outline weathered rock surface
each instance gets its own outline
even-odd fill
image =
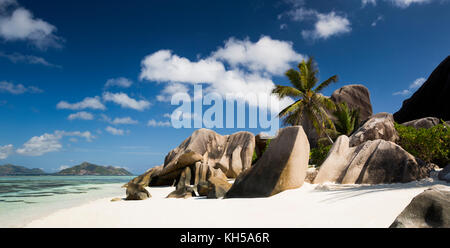
[[[402,123],[426,117],[434,117],[445,120],[450,120],[450,101],[447,99],[450,94],[450,56],[448,56],[431,74],[425,83],[408,99],[404,101],[400,110],[394,114],[394,118],[398,123]]]
[[[308,168],[306,172],[305,182],[312,184],[313,184],[314,180],[316,177],[318,173],[318,169],[314,168]]]
[[[263,133],[261,133],[255,136],[255,151],[258,158],[261,157],[261,156],[265,149],[269,140],[273,139],[274,137],[268,135]]]
[[[308,164],[310,148],[307,137],[301,126],[294,126],[281,129],[277,137],[272,140],[267,150],[258,161],[249,169],[243,172],[235,181],[233,185],[226,195],[226,198],[235,198],[240,197],[244,198],[263,197],[268,197],[289,189],[297,188],[302,186],[306,175],[306,171]]]
[[[186,187],[181,187],[170,193],[167,197],[168,198],[180,198],[185,199],[197,196],[193,188],[189,186],[184,186]]]
[[[393,183],[404,183],[413,181],[428,177],[430,172],[434,167],[416,158],[394,143],[389,141],[379,140],[368,141],[356,147],[349,147],[349,138],[346,136],[340,136],[336,141],[323,164],[322,164],[314,181],[315,184],[320,184],[328,182],[346,184],[370,184]]]
[[[450,165],[447,165],[445,168],[440,171],[438,175],[438,179],[441,180],[448,182],[450,182]]]
[[[207,198],[211,199],[222,198],[223,198],[232,186],[227,180],[222,178],[216,177],[211,177],[208,181],[208,189]]]
[[[443,186],[434,186],[415,197],[396,219],[390,227],[393,228],[450,228],[450,191],[449,187]]]
[[[354,132],[350,137],[350,146],[357,146],[367,141],[372,140],[382,139],[387,141],[396,142],[399,140],[398,132],[396,130],[394,124],[394,120],[392,115],[388,113],[379,113],[369,118],[356,132]]]
[[[371,103],[369,90],[365,86],[361,85],[347,85],[333,92],[331,96],[331,100],[336,103],[340,103],[345,102],[352,109],[359,109],[360,113],[359,117],[362,122],[371,116],[372,116],[373,112]]]
[[[425,128],[427,129],[435,126],[439,124],[440,124],[440,120],[438,118],[432,117],[425,117],[427,118],[423,118],[416,120],[411,121],[407,122],[401,124],[405,126],[410,126],[415,128],[417,129],[421,128]]]
[[[240,132],[230,135],[223,136],[218,134],[211,130],[205,129],[198,129],[190,137],[185,140],[176,148],[169,152],[165,158],[164,165],[153,168],[131,181],[145,186],[170,186],[175,185],[186,167],[191,167],[192,180],[196,181],[195,186],[200,181],[199,177],[203,176],[203,181],[206,181],[206,173],[209,167],[222,170],[228,178],[232,178],[236,177],[243,171],[251,167],[252,159],[255,146],[255,138],[253,134],[249,132]]]
[[[126,196],[127,194],[126,200],[143,200],[147,199],[151,197],[150,193],[141,185],[133,183],[129,183],[126,190]]]

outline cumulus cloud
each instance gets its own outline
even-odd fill
[[[1,81],[0,84],[0,92],[4,92],[14,94],[16,95],[20,94],[29,93],[41,93],[44,91],[39,88],[34,86],[25,86],[22,84],[16,84],[4,81]]]
[[[253,43],[247,39],[239,40],[232,38],[226,41],[224,46],[219,48],[206,58],[201,58],[195,61],[174,54],[169,50],[161,50],[147,56],[142,60],[140,79],[158,82],[164,82],[170,84],[163,91],[158,100],[163,100],[177,89],[188,90],[179,83],[192,84],[205,83],[205,92],[217,92],[224,97],[229,96],[237,98],[250,92],[259,95],[264,95],[266,99],[255,104],[265,108],[272,105],[286,106],[292,101],[286,98],[281,101],[271,94],[274,84],[271,76],[281,75],[295,63],[306,57],[295,52],[290,42],[274,40],[267,36],[263,36],[257,42]],[[255,106],[254,102],[248,101],[249,105]],[[277,112],[278,106],[271,109]]]
[[[129,88],[133,83],[132,81],[126,78],[122,77],[118,78],[115,78],[107,80],[106,85],[105,83],[105,88],[114,87]]]
[[[130,125],[132,124],[136,124],[140,123],[138,121],[133,119],[130,117],[125,117],[123,118],[116,118],[110,123],[117,125],[122,124],[126,124]]]
[[[409,85],[408,89],[405,89],[401,91],[395,92],[394,91],[393,95],[408,95],[412,93],[413,93],[413,91],[421,87],[426,80],[425,78],[417,78],[413,83]]]
[[[163,102],[170,102],[173,95],[177,93],[188,93],[189,90],[187,86],[183,84],[179,83],[170,83],[161,91],[160,95],[157,96],[157,100]]]
[[[12,144],[8,144],[10,145],[0,146],[0,160],[6,159],[6,158],[14,152],[14,148]]]
[[[40,156],[50,152],[60,151],[63,146],[60,141],[64,137],[76,137],[85,138],[89,143],[95,137],[88,131],[84,132],[76,131],[72,132],[60,131],[56,131],[50,134],[46,133],[40,136],[34,136],[23,145],[22,148],[17,149],[16,152],[19,154],[27,156]]]
[[[72,103],[72,104],[65,101],[60,101],[57,105],[57,109],[69,109],[74,110],[89,109],[87,108],[98,110],[105,110],[106,108],[100,100],[100,97],[96,96],[97,97],[85,97],[83,101],[76,103]]]
[[[17,1],[5,0],[0,1],[0,37],[7,41],[28,41],[40,49],[45,49],[49,47],[60,47],[63,40],[62,38],[55,35],[57,28],[51,24],[39,18],[35,18],[30,11],[20,6]]]
[[[44,58],[31,55],[25,55],[18,53],[7,54],[7,53],[0,52],[0,57],[3,57],[9,60],[13,63],[24,63],[28,64],[41,65],[49,67],[61,68],[61,66],[53,64],[44,59]]]
[[[76,113],[68,115],[68,120],[73,120],[77,119],[84,120],[93,120],[94,118],[93,114],[92,114],[88,112],[83,111],[79,112]]]
[[[142,111],[149,108],[151,103],[145,100],[140,100],[138,101],[134,99],[129,97],[127,94],[123,93],[115,93],[105,92],[103,95],[103,100],[107,102],[113,102],[119,105],[124,108],[129,108],[134,109],[140,111]]]
[[[331,12],[327,14],[318,13],[314,16],[318,19],[316,20],[313,30],[302,30],[302,37],[305,39],[313,39],[311,40],[320,39],[327,39],[331,37],[331,36],[335,36],[351,32],[351,23],[346,17],[337,15],[335,12]]]
[[[124,130],[115,128],[110,126],[109,126],[105,128],[106,131],[112,134],[117,136],[121,136],[124,135],[125,131],[124,133]]]
[[[170,127],[171,125],[172,124],[168,121],[157,121],[153,119],[152,119],[148,121],[147,126],[156,127]]]

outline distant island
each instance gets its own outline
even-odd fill
[[[82,175],[105,176],[129,176],[133,175],[133,174],[126,170],[122,168],[110,166],[102,166],[93,164],[86,162],[81,163],[83,164],[78,165],[65,169],[62,170],[54,174],[55,175],[71,176],[76,175],[82,176]]]
[[[59,176],[84,176],[82,175],[91,176],[129,176],[134,175],[126,170],[122,168],[111,166],[103,166],[92,164],[87,162],[83,162],[82,164],[71,167],[60,171],[56,173],[47,173],[40,169],[36,168],[30,169],[23,166],[11,165],[13,164],[0,165],[0,176],[38,176],[45,175],[52,176],[50,175]]]
[[[24,176],[41,175],[45,175],[48,174],[43,171],[43,170],[36,168],[30,169],[22,166],[18,166],[10,164],[5,164],[7,165],[0,165],[0,176]]]

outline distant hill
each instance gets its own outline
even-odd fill
[[[48,175],[43,170],[36,168],[30,169],[22,166],[18,166],[10,164],[5,164],[7,165],[1,165],[0,168],[0,176],[19,176],[38,175]]]
[[[60,171],[60,172],[54,174],[57,175],[84,175],[107,176],[123,176],[134,175],[123,168],[119,168],[111,166],[102,166],[93,164],[86,162],[83,163]]]

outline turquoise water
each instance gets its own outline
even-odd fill
[[[73,207],[91,201],[106,197],[121,196],[125,196],[125,189],[120,187],[125,183],[132,179],[134,176],[13,176],[11,177],[0,177],[0,227],[21,227],[35,219],[43,217],[63,208]]]

